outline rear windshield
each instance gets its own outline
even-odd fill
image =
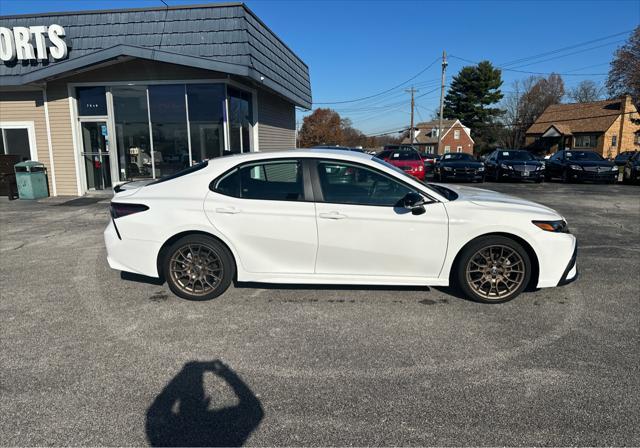
[[[499,151],[499,160],[508,160],[523,161],[536,160],[529,152],[523,151]]]
[[[146,185],[151,185],[160,183],[181,177],[192,173],[200,170],[204,168],[208,165],[208,159],[197,164],[182,170],[170,175],[160,178],[155,181],[151,182]]]
[[[460,153],[456,153],[452,154],[445,154],[442,158],[442,160],[447,161],[458,161],[462,160],[467,161],[474,161],[475,159],[470,154]]]
[[[398,161],[398,160],[402,161],[407,160],[407,161],[414,160],[421,160],[421,159],[418,153],[414,151],[392,151],[390,154],[389,158],[392,160]]]
[[[575,160],[594,161],[598,161],[605,160],[600,155],[594,152],[586,151],[567,151],[565,154],[566,159]]]

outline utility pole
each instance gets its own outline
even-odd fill
[[[412,85],[411,89],[405,90],[406,93],[410,93],[411,95],[411,108],[410,129],[410,144],[414,144],[414,109],[415,105],[414,98],[414,93],[418,92],[419,90],[414,89]]]
[[[446,55],[446,51],[443,49],[442,64],[441,91],[440,102],[439,118],[438,139],[437,154],[441,154],[441,143],[443,132],[442,133],[443,123],[443,115],[444,99],[445,83],[447,62]]]

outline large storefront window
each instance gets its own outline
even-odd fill
[[[251,133],[249,132],[251,128],[251,94],[234,88],[228,88],[229,102],[229,146],[231,153],[236,153],[247,152],[251,150]]]
[[[152,130],[155,170],[155,177],[160,177],[172,174],[191,165],[190,164],[187,130],[187,122],[184,85],[156,85],[148,87],[150,114]]]
[[[97,181],[103,178],[90,171],[100,164],[107,170],[108,154],[111,147],[111,172],[113,182],[164,177],[201,161],[231,154],[251,151],[253,147],[252,94],[223,83],[194,83],[186,84],[120,85],[114,86],[76,87],[76,95],[79,119],[83,123],[96,122],[105,142],[105,149],[99,154],[82,152],[100,159],[92,165],[87,161],[86,168],[88,188],[98,188],[99,184],[107,186],[106,177],[102,183]],[[86,125],[78,127],[83,139],[91,140]],[[115,135],[110,137],[111,128]]]
[[[225,97],[225,84],[192,84],[187,86],[188,108],[189,116],[192,159],[198,162],[206,159],[210,159],[224,155],[224,119]]]
[[[134,180],[140,178],[148,178],[152,176],[151,149],[149,130],[149,117],[147,107],[147,97],[146,86],[118,86],[111,89],[113,100],[116,137],[119,166],[120,180]]]

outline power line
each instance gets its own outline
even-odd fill
[[[544,72],[539,72],[527,71],[512,69],[497,67],[504,71],[508,71],[522,73],[526,74],[543,75],[549,75],[554,74],[564,76],[606,76],[608,73],[589,73],[585,74],[569,73]],[[476,65],[478,64],[477,60],[476,62],[468,59],[453,55],[449,55],[449,57],[453,58],[469,63]]]
[[[403,86],[409,82],[415,79],[426,71],[434,65],[440,58],[436,58],[430,64],[415,75],[407,80],[391,88],[379,93],[359,98],[349,100],[335,101],[316,102],[313,104],[341,104],[354,102],[361,101],[367,99],[376,97],[383,94],[387,93],[396,89]]]
[[[516,68],[520,68],[532,65],[540,64],[546,62],[566,57],[604,47],[614,44],[625,42],[625,40],[619,40],[611,42],[605,44],[587,48],[568,53],[537,61],[528,63],[527,64],[517,65]],[[498,67],[502,69],[504,67],[500,66]]]
[[[586,41],[546,52],[541,53],[536,55],[530,56],[500,64],[499,67],[505,67],[519,64],[526,61],[539,58],[569,50],[593,43],[598,42],[622,35],[627,34],[634,30],[627,30],[622,32],[617,33],[603,37]]]

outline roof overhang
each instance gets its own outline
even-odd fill
[[[562,137],[560,136],[567,135],[572,135],[570,131],[569,132],[565,131],[564,132],[558,129],[555,125],[551,125],[542,135],[543,138]]]
[[[260,73],[245,65],[231,63],[148,48],[128,45],[118,45],[101,50],[82,56],[64,61],[50,64],[42,68],[20,75],[6,75],[2,77],[2,86],[22,86],[44,82],[64,76],[74,72],[89,70],[98,66],[123,57],[132,58],[137,58],[185,66],[235,75],[250,78],[257,83],[265,86],[299,106],[307,108],[311,108],[310,102],[286,90],[279,84],[263,77]]]

